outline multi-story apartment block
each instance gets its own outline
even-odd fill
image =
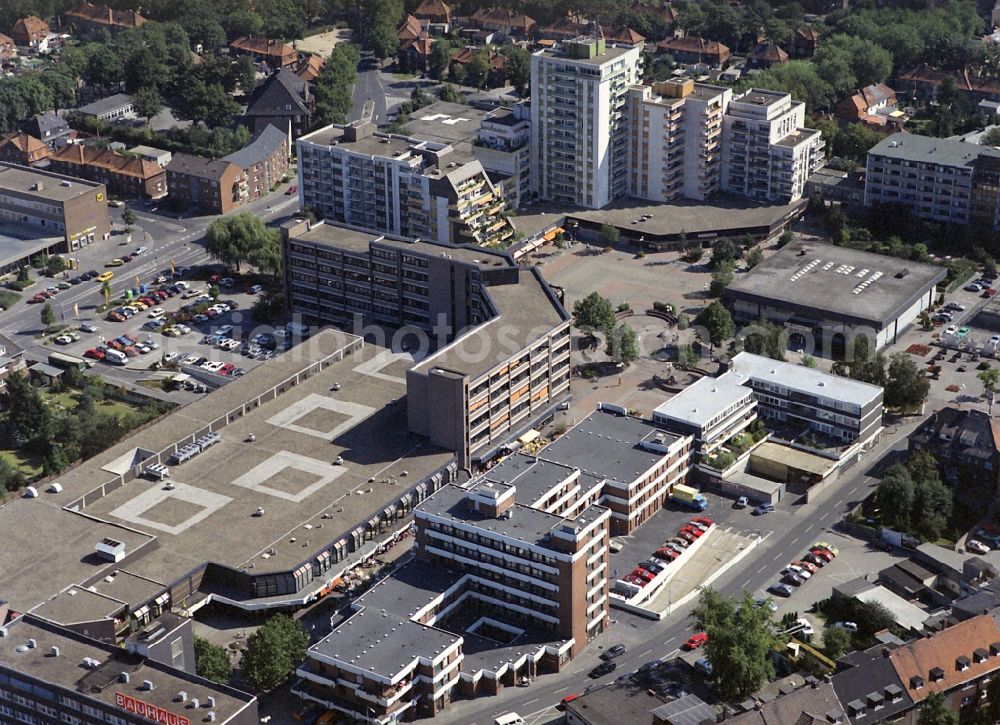
[[[108,237],[111,233],[105,185],[36,169],[0,163],[0,221],[35,227],[41,237],[60,237],[67,243],[60,251],[67,252]]]
[[[249,194],[246,177],[242,169],[234,163],[222,159],[216,160],[184,153],[175,153],[166,168],[168,191],[171,201],[181,207],[193,207],[209,213],[224,214],[239,206],[245,202]]]
[[[807,178],[822,165],[824,147],[820,131],[804,128],[805,106],[800,102],[793,102],[789,94],[768,90],[752,89],[730,101],[724,121],[724,135],[722,173],[722,190],[772,203],[789,203],[801,198]]]
[[[245,180],[246,192],[245,201],[252,201],[268,194],[283,178],[288,169],[290,156],[290,145],[288,133],[273,125],[268,125],[246,146],[238,151],[223,157],[221,161],[236,165],[242,172],[242,176]]]
[[[487,115],[481,122],[473,144],[473,153],[488,173],[502,177],[505,199],[509,207],[517,209],[529,198],[531,191],[530,143],[531,137],[530,106],[524,103],[515,105],[513,109],[499,109]]]
[[[881,433],[883,413],[883,389],[878,386],[849,379],[801,366],[742,352],[734,356],[730,364],[730,371],[744,380],[753,391],[757,400],[759,413],[774,424],[802,426],[834,440],[865,445]]]
[[[1000,205],[1000,151],[989,147],[953,140],[905,134],[894,134],[885,138],[868,152],[864,196],[865,207],[880,204],[901,204],[916,216],[937,221],[964,224],[974,220],[997,228]]]
[[[324,218],[377,232],[454,244],[473,243],[488,246],[502,246],[514,234],[513,228],[503,212],[503,200],[478,160],[450,145],[390,134],[376,133],[373,122],[360,122],[346,126],[331,125],[298,139],[299,190],[302,207],[314,210]]]
[[[628,88],[639,81],[642,46],[628,47],[607,46],[603,37],[581,37],[538,52],[531,57],[531,143],[532,191],[544,200],[599,209],[627,193],[628,127],[626,97]]]
[[[400,241],[327,224],[311,226],[302,221],[285,224],[284,268],[291,309],[312,320],[343,325],[358,320],[396,327],[407,326],[435,335],[437,350],[407,372],[408,425],[412,432],[428,437],[434,444],[455,451],[465,463],[492,455],[520,429],[525,429],[569,396],[569,316],[536,269],[519,269],[510,255],[470,246],[458,247],[419,241]]]
[[[720,189],[723,117],[732,94],[730,89],[685,80],[630,87],[628,91],[629,142],[628,147],[628,196],[666,203],[680,197],[702,201]]]
[[[608,626],[608,510],[592,505],[571,516],[554,515],[520,503],[518,486],[479,481],[467,487],[445,486],[415,509],[415,559],[378,584],[353,604],[354,613],[308,652],[307,661],[297,671],[302,680],[292,689],[295,694],[358,719],[381,724],[437,714],[456,696],[494,695],[502,689],[547,671],[557,671]]]
[[[104,184],[111,193],[122,198],[142,198],[157,199],[167,195],[167,175],[165,170],[154,162],[121,154],[111,149],[99,149],[78,144],[64,146],[50,157],[50,168],[56,172]]]
[[[60,722],[72,725],[166,723],[187,724],[213,722],[222,725],[253,725],[258,722],[257,699],[253,696],[190,674],[193,670],[193,652],[185,652],[181,637],[163,627],[148,633],[148,639],[166,636],[175,657],[167,664],[148,657],[148,647],[126,650],[88,638],[29,614],[24,614],[0,629],[0,722],[35,724]]]

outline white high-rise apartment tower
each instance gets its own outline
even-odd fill
[[[538,51],[531,58],[531,163],[534,174],[530,188],[543,200],[598,209],[628,192],[628,124],[626,102],[627,88],[639,80],[641,47],[607,46],[603,37],[583,37],[560,43],[555,49]]]

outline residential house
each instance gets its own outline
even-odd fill
[[[955,83],[958,91],[969,94],[975,102],[982,100],[1000,101],[1000,80],[988,77],[971,75],[967,73],[953,73],[935,68],[927,64],[921,64],[913,69],[897,75],[896,89],[898,94],[925,100],[935,100],[939,89],[946,79],[951,78]]]
[[[627,47],[640,46],[645,42],[646,38],[630,27],[625,26],[621,26],[605,33],[605,37],[606,41]]]
[[[412,69],[417,69],[426,70],[434,42],[428,35],[424,34],[413,39],[402,41],[398,52],[400,57],[407,66]]]
[[[138,145],[128,150],[129,154],[155,163],[164,169],[168,165],[172,157],[172,152],[144,145]]]
[[[811,58],[815,53],[819,46],[821,34],[818,30],[810,27],[805,27],[797,29],[793,40],[793,53],[796,58]]]
[[[40,140],[25,132],[12,132],[0,138],[0,161],[27,166],[33,166],[47,159],[50,152],[47,146]]]
[[[139,28],[147,19],[134,10],[115,10],[109,7],[93,5],[85,0],[80,5],[64,14],[66,22],[73,27],[78,35],[94,36],[104,29],[114,35],[126,29]]]
[[[0,33],[0,67],[6,67],[13,64],[13,62],[17,57],[18,52],[14,40],[8,36]]]
[[[232,154],[226,156],[221,160],[237,165],[242,171],[242,175],[246,182],[247,196],[246,201],[252,201],[265,195],[281,181],[288,169],[290,156],[290,141],[286,132],[270,124],[254,138],[247,146]]]
[[[486,84],[491,87],[502,86],[506,83],[508,59],[504,55],[490,48],[483,51],[487,54],[489,66],[489,72]],[[457,65],[468,66],[482,49],[474,46],[468,46],[452,52],[451,65]]]
[[[6,381],[12,374],[20,372],[24,370],[26,366],[23,356],[23,351],[19,351],[11,354],[10,356],[4,355],[0,357],[0,395],[6,392],[7,385]]]
[[[296,74],[300,78],[308,83],[314,82],[317,79],[325,65],[324,59],[317,55],[307,55],[299,65]]]
[[[294,139],[309,131],[311,124],[315,101],[308,83],[297,75],[289,68],[281,68],[260,83],[251,96],[245,116],[251,121],[253,133],[260,133],[270,125],[279,127]]]
[[[568,41],[582,36],[588,34],[591,28],[579,15],[567,14],[541,30],[541,34],[542,38],[555,41]]]
[[[240,167],[229,161],[211,159],[184,153],[175,153],[166,168],[168,192],[171,201],[179,207],[195,207],[206,213],[223,214],[243,204],[245,200],[246,184],[244,175]]]
[[[64,145],[76,134],[70,127],[67,121],[54,112],[49,112],[35,115],[23,125],[23,129],[28,133],[44,142],[49,148],[53,148]]]
[[[408,14],[402,22],[397,27],[397,39],[400,44],[415,40],[423,35],[423,30],[420,22],[415,16]]]
[[[413,14],[420,22],[423,29],[429,32],[441,34],[446,34],[450,31],[452,24],[452,9],[442,0],[422,0],[419,6],[414,10]]]
[[[524,39],[532,37],[537,29],[537,22],[529,16],[515,12],[506,8],[493,8],[489,9],[479,8],[469,18],[469,22],[472,27],[498,31],[511,38]]]
[[[788,53],[776,44],[769,42],[762,42],[757,45],[750,54],[747,60],[748,66],[759,69],[768,69],[776,65],[780,65],[789,62],[789,57]]]
[[[678,12],[669,2],[664,4],[650,4],[641,0],[636,0],[629,5],[629,11],[633,14],[640,14],[649,17],[653,23],[654,18],[663,24],[664,28],[668,34],[673,32],[678,20]]]
[[[878,83],[864,87],[859,92],[840,101],[835,105],[834,114],[838,120],[846,122],[859,122],[872,127],[889,131],[899,130],[905,121],[905,115],[897,111],[897,100],[895,91],[884,83]]]
[[[298,54],[293,46],[278,40],[251,36],[243,36],[228,44],[233,55],[248,55],[259,63],[266,63],[269,68],[274,69],[283,68],[295,64],[298,59]]]
[[[1000,423],[983,411],[971,409],[963,410],[952,407],[946,407],[935,413],[909,437],[909,452],[925,451],[934,456],[939,462],[943,479],[950,482],[958,482],[981,489],[984,502],[991,502],[996,494],[1000,480]]]
[[[727,725],[810,725],[817,723],[834,723],[842,721],[843,708],[832,685],[828,682],[822,682],[810,677],[807,682],[800,676],[794,675],[786,680],[780,687],[776,697],[765,698],[761,697],[756,707],[726,720]],[[691,722],[687,720],[679,720],[678,724]]]
[[[681,38],[669,38],[658,43],[656,47],[658,52],[670,54],[677,63],[703,63],[713,66],[720,66],[728,60],[731,54],[728,47],[717,41],[708,40],[695,36],[689,36]]]
[[[77,112],[81,115],[104,121],[113,122],[134,117],[135,113],[131,96],[127,94],[116,94],[77,108]]]
[[[143,159],[130,157],[109,149],[99,149],[78,144],[65,146],[50,157],[50,166],[53,171],[105,184],[110,194],[124,198],[161,198],[167,194],[166,172],[157,164]]]
[[[48,38],[51,34],[50,28],[46,22],[35,16],[30,16],[17,20],[11,30],[11,37],[18,46],[31,48],[41,52],[46,52]]]

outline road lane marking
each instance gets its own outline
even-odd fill
[[[757,571],[758,574],[764,571],[767,567],[767,565],[762,565]]]
[[[557,695],[570,689],[570,686],[567,686],[555,691],[553,694]]]
[[[652,653],[654,651],[652,647],[646,651],[640,654],[640,658],[644,658],[648,655]]]
[[[536,698],[531,700],[524,703],[525,707],[539,701],[540,699],[541,698]]]

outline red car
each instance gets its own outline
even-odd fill
[[[678,532],[677,537],[685,541],[689,544],[693,543],[698,537],[697,537],[689,531],[682,531],[684,530]]]
[[[644,587],[648,582],[638,577],[633,575],[625,576],[623,580],[624,582],[640,587]]]
[[[93,349],[89,349],[84,353],[84,357],[91,358],[96,360],[100,360],[104,359],[105,355],[103,352],[95,348]]]
[[[661,547],[654,552],[653,556],[667,562],[673,561],[680,555],[676,550],[669,547]]]
[[[695,538],[700,538],[705,532],[701,529],[695,526],[686,526],[681,529],[679,533],[688,533]]]
[[[826,549],[822,548],[814,548],[809,552],[813,555],[823,559],[827,562],[831,562],[834,558],[833,553]]]
[[[689,651],[694,650],[706,644],[709,638],[706,632],[699,632],[690,637],[684,644],[683,648]]]
[[[644,569],[640,567],[636,567],[630,574],[630,576],[634,576],[642,579],[648,583],[654,579],[655,575]]]
[[[292,185],[286,190],[285,195],[291,195],[297,193],[298,189],[297,185]]]
[[[798,566],[808,571],[812,574],[814,574],[818,571],[819,567],[811,562],[801,560],[797,560],[792,562],[793,565]]]
[[[226,363],[218,370],[218,374],[223,375],[230,375],[233,370],[237,367],[231,363]]]
[[[28,300],[28,304],[35,304],[42,303],[46,301],[46,297],[45,297],[40,294],[37,294]]]
[[[711,526],[715,524],[714,520],[706,516],[701,517],[693,518],[692,522],[702,524],[706,526]]]

